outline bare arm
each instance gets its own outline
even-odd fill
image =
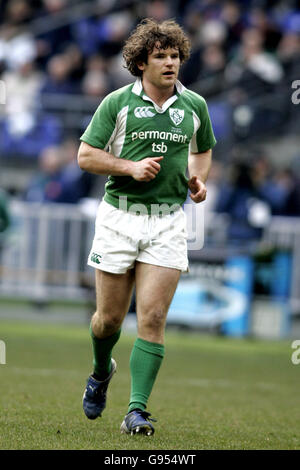
[[[189,156],[188,166],[189,174],[190,178],[188,184],[191,191],[191,198],[194,202],[198,203],[203,201],[206,197],[206,188],[205,183],[208,177],[209,171],[211,166],[212,156],[212,150],[210,149],[205,152],[201,153],[191,153]]]
[[[160,169],[160,165],[159,163],[164,157],[149,157],[137,162],[116,157],[113,155],[101,149],[92,146],[84,142],[81,142],[78,153],[78,164],[81,169],[90,173],[101,175],[124,176],[130,176],[139,181],[149,181],[155,178]]]

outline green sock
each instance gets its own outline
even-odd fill
[[[147,402],[151,392],[164,355],[164,345],[156,343],[149,342],[140,338],[137,338],[134,344],[131,355],[130,360],[131,384],[131,390],[130,401],[128,411],[129,412],[136,408],[144,410],[146,408]]]
[[[111,364],[112,350],[114,346],[117,342],[119,338],[121,333],[121,329],[112,335],[106,338],[102,339],[97,338],[94,334],[92,330],[92,326],[90,324],[90,334],[92,339],[93,351],[93,361],[94,371],[93,376],[98,380],[104,380],[109,374],[111,370]]]

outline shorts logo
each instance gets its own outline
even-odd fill
[[[91,261],[97,264],[100,264],[101,262],[101,260],[102,256],[98,254],[94,253],[92,253],[91,256]]]
[[[150,118],[155,116],[155,110],[153,107],[149,106],[147,107],[136,107],[134,111],[134,115],[138,118]]]
[[[169,108],[169,114],[171,119],[176,126],[177,126],[183,121],[184,117],[184,110],[181,110],[177,108]]]

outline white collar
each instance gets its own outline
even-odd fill
[[[177,94],[175,94],[171,97],[164,103],[162,107],[158,106],[154,101],[145,94],[143,94],[142,98],[147,101],[148,101],[152,102],[154,106],[156,111],[159,113],[164,113],[178,98]],[[132,89],[132,92],[140,97],[143,90],[142,81],[140,77],[138,77]],[[178,95],[182,94],[185,89],[186,89],[179,80],[176,80],[175,84]]]

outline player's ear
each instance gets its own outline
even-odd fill
[[[143,62],[139,62],[136,64],[139,70],[144,71],[145,69],[145,65],[147,65]]]

